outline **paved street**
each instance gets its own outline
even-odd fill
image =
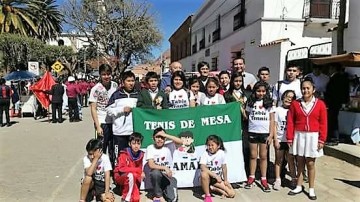
[[[80,180],[82,176],[82,157],[86,154],[85,145],[89,139],[94,136],[94,131],[92,125],[89,108],[84,108],[84,114],[85,116],[84,121],[77,123],[70,123],[66,121],[62,124],[53,124],[49,123],[44,119],[35,121],[32,117],[18,119],[14,117],[13,121],[19,122],[9,128],[5,127],[0,129],[0,201],[50,201],[78,201],[79,197],[80,184]],[[318,197],[318,201],[360,201],[360,168],[331,157],[327,156],[317,159],[317,169],[316,192]],[[285,188],[278,192],[264,193],[257,187],[250,190],[237,189],[237,194],[235,199],[223,200],[216,196],[214,202],[225,201],[306,201],[308,200],[305,194],[301,194],[294,197],[285,195],[289,189]],[[193,192],[189,189],[183,189],[179,191],[180,197],[180,202],[185,201],[189,202],[202,200],[193,196]],[[143,192],[143,201],[149,201]],[[121,198],[117,196],[117,202]],[[304,188],[308,189],[307,184]]]

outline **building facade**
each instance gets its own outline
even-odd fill
[[[298,47],[309,47],[315,44],[331,42],[331,33],[326,31],[337,24],[339,12],[339,0],[294,0],[290,1],[280,0],[259,0],[255,1],[249,0],[220,0],[214,1],[210,0],[206,0],[198,11],[191,17],[191,55],[181,58],[180,61],[183,65],[186,71],[196,71],[196,67],[197,63],[204,61],[208,62],[212,71],[230,69],[234,58],[240,56],[246,58],[246,71],[256,74],[258,69],[263,66],[269,67],[271,71],[271,83],[283,78],[287,52]],[[172,42],[170,41],[171,48],[173,48]]]

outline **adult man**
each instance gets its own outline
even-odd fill
[[[173,72],[178,71],[182,71],[182,64],[180,62],[174,61],[176,62],[172,62],[169,67],[169,71],[162,75],[162,77],[160,85],[160,89],[166,92],[170,92],[171,90],[171,79]]]
[[[315,85],[316,90],[318,97],[319,95],[322,99],[324,96],[324,94],[326,90],[326,87],[329,81],[329,77],[321,72],[321,71],[320,67],[315,65],[313,68],[313,72],[306,75],[305,77],[311,77]]]
[[[6,124],[8,128],[11,124],[10,123],[9,109],[10,105],[10,98],[12,94],[11,88],[5,84],[6,82],[7,81],[3,78],[1,78],[0,81],[0,119],[0,127],[3,127],[3,112],[5,112],[6,120]]]
[[[257,80],[253,74],[246,72],[245,71],[245,59],[241,57],[238,57],[233,60],[233,64],[232,71],[234,72],[238,72],[242,73],[244,81],[243,81],[245,89],[252,89],[252,88],[257,81]]]
[[[199,62],[197,66],[198,71],[200,75],[199,79],[200,79],[201,82],[198,84],[200,84],[200,88],[199,91],[205,93],[206,93],[206,87],[205,87],[208,80],[209,74],[209,64],[207,62],[201,61],[203,62]]]
[[[295,91],[296,97],[297,99],[302,97],[302,95],[300,85],[301,84],[300,79],[296,78],[298,77],[300,73],[300,69],[298,66],[289,64],[286,68],[286,76],[285,80],[279,81],[277,83],[273,91],[273,99],[276,106],[280,106],[282,105],[281,98],[283,93],[287,90],[291,90]]]
[[[56,84],[53,85],[50,90],[44,92],[52,95],[51,103],[52,107],[52,123],[57,123],[57,122],[61,123],[63,122],[62,115],[62,108],[63,100],[64,88],[61,83],[60,83],[58,78],[56,79],[55,80]],[[57,117],[56,115],[57,113],[58,115]],[[58,120],[57,118],[58,117]]]
[[[339,141],[338,121],[338,117],[340,109],[342,104],[349,102],[349,80],[345,74],[341,70],[341,65],[337,64],[331,64],[329,69],[330,79],[327,85],[326,90],[324,96],[326,104],[328,108],[328,138],[327,145],[337,145]]]

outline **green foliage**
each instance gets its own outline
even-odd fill
[[[48,67],[55,61],[62,57],[69,59],[75,54],[71,47],[61,46],[51,46],[46,44],[40,40],[28,37],[21,36],[16,34],[0,34],[0,50],[3,54],[3,60],[5,68],[10,71],[15,69],[19,66],[26,67],[28,61],[38,61],[43,63]]]

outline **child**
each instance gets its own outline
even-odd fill
[[[218,80],[212,77],[210,77],[207,82],[205,88],[206,86],[206,95],[203,100],[202,98],[200,101],[200,105],[211,105],[222,104],[226,104],[224,97],[220,94],[218,92],[219,87],[219,83]]]
[[[246,110],[248,117],[249,123],[248,130],[249,134],[250,154],[250,174],[246,185],[245,186],[246,189],[250,189],[255,181],[255,173],[257,164],[258,148],[259,150],[260,164],[261,178],[261,182],[262,188],[264,192],[270,192],[266,177],[267,169],[267,154],[268,146],[271,142],[272,138],[272,133],[269,131],[273,131],[273,127],[274,113],[272,107],[272,100],[270,96],[269,85],[263,81],[259,81],[254,85],[252,93],[248,101],[247,105]]]
[[[206,148],[207,146],[206,152],[203,153],[200,159],[201,179],[201,185],[203,190],[205,194],[205,202],[212,202],[210,191],[220,192],[219,193],[226,197],[232,198],[235,196],[235,192],[231,185],[227,180],[227,169],[226,162],[227,164],[225,150],[222,139],[216,135],[210,135],[206,140]]]
[[[138,92],[134,89],[135,83],[135,76],[133,72],[127,71],[122,74],[122,86],[115,91],[110,98],[106,109],[107,113],[112,119],[113,141],[112,149],[113,153],[112,159],[114,159],[113,165],[116,166],[119,152],[128,146],[128,141],[130,136],[133,132],[132,107],[133,109],[136,105],[138,97]]]
[[[221,95],[225,95],[223,94],[228,91],[230,87],[230,74],[229,72],[224,70],[219,73],[218,77],[220,81],[221,86],[219,90],[219,92]]]
[[[189,106],[189,98],[186,88],[185,90],[186,78],[184,72],[180,71],[177,71],[173,73],[171,80],[171,84],[172,90],[169,94],[169,100],[168,98],[169,104],[169,108],[172,109],[188,108]]]
[[[84,166],[84,176],[81,187],[81,191],[80,198],[79,202],[85,202],[88,194],[89,190],[94,188],[95,192],[95,196],[102,201],[111,202],[115,201],[114,195],[110,191],[110,172],[112,169],[110,161],[107,155],[102,153],[102,142],[97,139],[92,139],[86,144],[86,149],[88,154],[83,158]],[[93,197],[92,195],[89,197]],[[91,202],[92,198],[90,198]]]
[[[109,154],[113,154],[111,150],[110,145],[112,145],[112,122],[111,117],[108,116],[105,109],[111,96],[116,90],[118,86],[116,82],[111,81],[111,77],[112,69],[110,65],[106,64],[103,64],[99,66],[100,82],[95,85],[90,91],[89,100],[91,110],[91,114],[94,124],[96,132],[96,137],[103,140],[103,146],[102,150],[105,154],[109,146]]]
[[[193,78],[189,78],[190,97],[190,107],[195,107],[199,105],[201,99],[204,99],[205,95],[204,93],[199,91],[200,89],[200,80],[196,77],[191,77]]]
[[[164,92],[159,90],[158,86],[159,82],[159,78],[157,74],[154,72],[148,72],[145,77],[145,81],[148,87],[148,89],[142,89],[140,93],[138,98],[137,107],[143,108],[154,109],[166,109],[168,108],[168,104],[167,97]]]
[[[306,165],[308,172],[309,189],[308,196],[310,200],[316,200],[317,198],[314,191],[315,173],[315,160],[323,155],[323,147],[327,137],[327,112],[325,103],[314,96],[315,90],[314,83],[310,77],[306,77],[301,83],[302,98],[293,102],[292,103],[289,109],[287,119],[287,126],[286,137],[291,150],[294,156],[297,155],[297,184],[296,188],[290,191],[287,195],[295,195],[302,192],[303,175],[304,165]]]
[[[241,112],[243,120],[247,119],[245,111],[245,108],[247,100],[250,95],[251,92],[245,89],[243,82],[243,77],[241,73],[235,72],[231,77],[230,86],[229,90],[224,94],[224,98],[227,103],[232,102],[240,102],[241,104]]]
[[[164,198],[168,201],[177,201],[177,181],[172,175],[172,170],[171,172],[172,164],[172,156],[169,148],[165,146],[165,140],[166,138],[171,140],[175,143],[181,145],[185,143],[178,137],[166,134],[162,128],[158,128],[154,130],[153,136],[154,144],[148,145],[146,152],[146,159],[148,163],[149,168],[151,169],[150,173],[150,177],[153,188],[154,196],[153,201],[160,201]]]
[[[296,99],[295,91],[291,90],[286,90],[282,95],[282,106],[275,108],[275,114],[274,125],[275,125],[273,133],[274,138],[275,160],[275,175],[276,179],[272,189],[279,190],[281,186],[281,179],[280,174],[282,167],[284,157],[286,153],[288,153],[289,148],[287,144],[286,135],[285,133],[286,129],[286,119],[287,113],[292,101]],[[289,153],[288,157],[290,173],[292,178],[292,180],[296,179],[295,174],[294,161],[294,157]]]
[[[115,183],[122,186],[122,202],[140,202],[140,190],[139,192],[141,181],[144,179],[145,175],[143,171],[143,162],[144,152],[140,150],[141,144],[142,144],[143,136],[139,133],[135,132],[130,135],[129,142],[129,147],[121,151],[118,160],[118,164],[114,170],[114,177]]]

